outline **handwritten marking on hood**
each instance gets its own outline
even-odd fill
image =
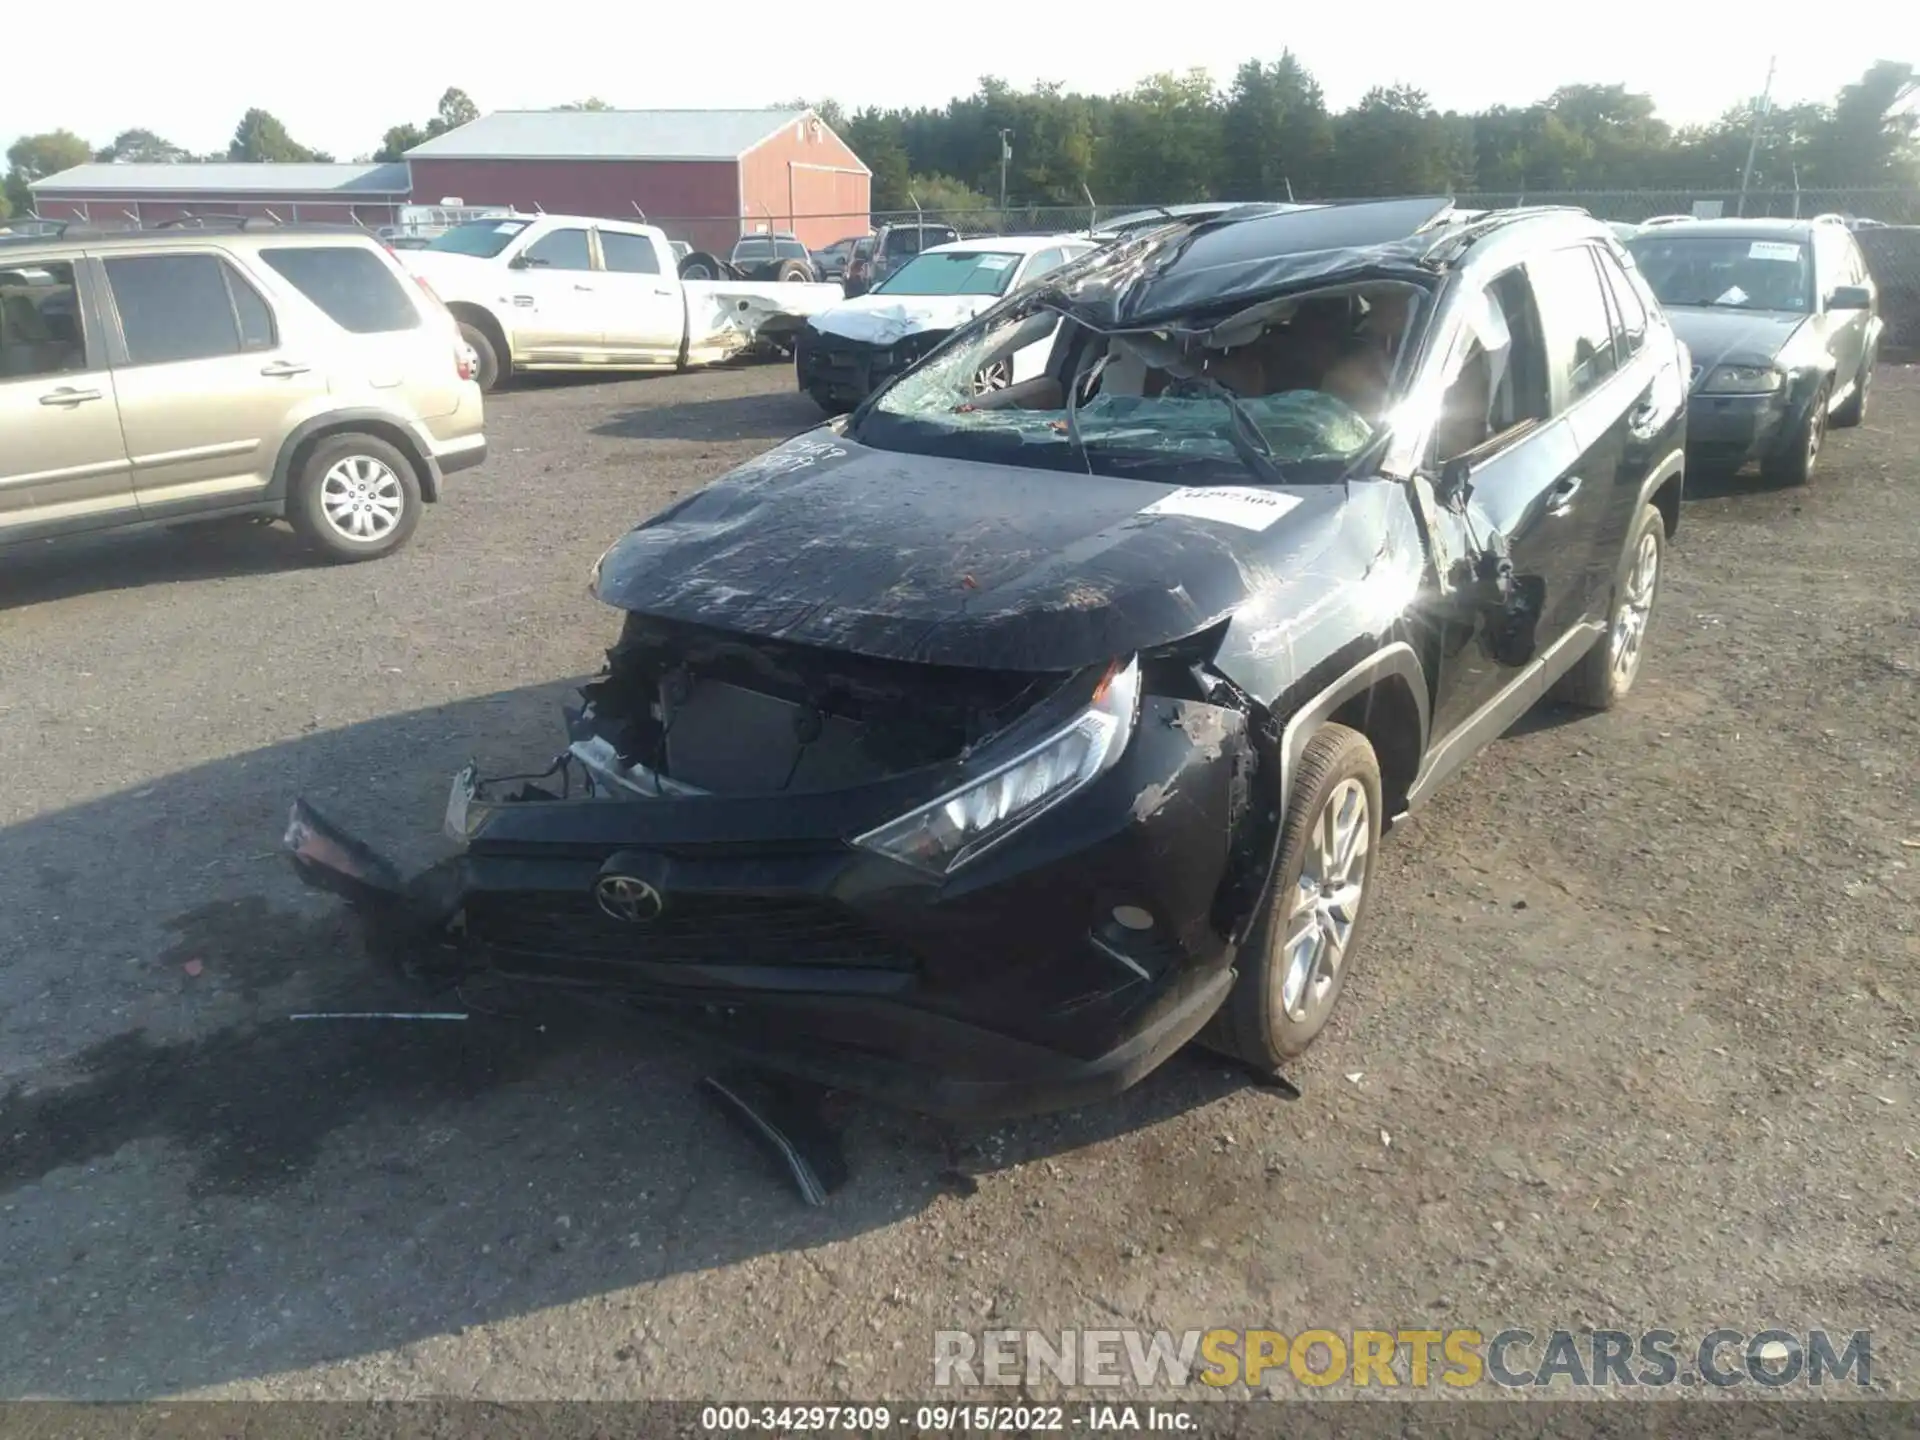
[[[1182,516],[1215,521],[1254,531],[1265,530],[1298,505],[1299,498],[1237,487],[1191,487],[1179,490],[1143,508],[1139,514],[1158,516]]]

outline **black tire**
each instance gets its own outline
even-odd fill
[[[709,280],[720,278],[723,272],[722,263],[718,258],[707,252],[695,250],[690,252],[680,260],[679,274],[682,279]]]
[[[776,281],[792,283],[812,281],[814,277],[811,268],[804,262],[796,260],[787,260],[780,263],[773,277]]]
[[[1815,394],[1801,422],[1772,454],[1763,460],[1761,470],[1763,479],[1772,484],[1790,486],[1804,486],[1811,478],[1824,442],[1828,418],[1829,384],[1823,383]]]
[[[480,326],[462,319],[458,324],[461,337],[473,350],[477,358],[475,380],[483,392],[493,392],[501,380],[501,362],[494,341]]]
[[[1289,799],[1276,874],[1260,914],[1239,953],[1236,985],[1200,1037],[1201,1043],[1267,1074],[1304,1052],[1321,1031],[1334,1010],[1363,939],[1368,916],[1374,857],[1378,854],[1382,808],[1380,772],[1374,750],[1364,735],[1344,725],[1327,724],[1315,733],[1305,748]],[[1344,812],[1356,791],[1365,798],[1364,852],[1354,851],[1345,872],[1350,880],[1352,862],[1361,866],[1342,947],[1322,985],[1317,960],[1291,1015],[1284,993],[1290,966],[1285,944],[1296,897],[1304,898],[1302,874],[1309,864],[1321,865],[1320,833],[1332,801]]]
[[[1854,391],[1849,397],[1831,416],[1828,423],[1831,428],[1852,428],[1863,424],[1868,412],[1871,386],[1876,366],[1876,357],[1869,353],[1857,375]]]
[[[1666,532],[1664,517],[1654,505],[1644,505],[1626,543],[1609,602],[1605,630],[1578,663],[1559,680],[1552,693],[1554,700],[1602,712],[1619,704],[1630,691],[1644,658],[1647,628],[1655,611],[1665,568]],[[1642,584],[1642,549],[1650,544],[1652,572]],[[1631,646],[1624,663],[1620,662],[1622,647]]]
[[[294,480],[287,516],[301,537],[330,561],[355,562],[386,556],[405,544],[416,528],[423,499],[412,462],[391,443],[369,433],[351,432],[324,437],[307,456]],[[367,525],[377,525],[389,514],[385,507],[397,498],[399,509],[388,528],[361,539],[350,533],[357,515]],[[329,504],[354,506],[342,513],[339,524],[329,517]],[[352,486],[364,483],[366,490],[357,494]],[[346,490],[330,489],[330,477],[333,485],[345,484]]]

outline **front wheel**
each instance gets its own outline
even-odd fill
[[[1289,801],[1277,871],[1260,917],[1240,950],[1236,985],[1201,1037],[1202,1043],[1266,1074],[1305,1051],[1327,1023],[1354,963],[1368,907],[1383,810],[1380,772],[1374,750],[1364,735],[1344,725],[1327,724],[1307,743]]]
[[[1823,384],[1812,399],[1805,417],[1774,454],[1762,462],[1762,477],[1770,483],[1793,486],[1806,485],[1811,478],[1824,440],[1828,418],[1829,387]]]
[[[378,558],[402,547],[416,528],[422,501],[417,475],[410,461],[393,444],[372,435],[353,433],[326,437],[312,450],[296,478],[288,516],[302,537],[331,561],[350,562]]]
[[[1664,517],[1654,505],[1644,505],[1627,543],[1626,573],[1615,587],[1605,633],[1555,687],[1554,698],[1595,711],[1611,709],[1625,698],[1635,681],[1645,650],[1647,631],[1658,596],[1663,567],[1666,538]]]

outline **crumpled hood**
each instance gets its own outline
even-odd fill
[[[813,327],[823,332],[859,342],[884,346],[923,332],[945,332],[959,327],[996,303],[1001,297],[992,295],[917,296],[869,293],[838,304],[811,319]]]
[[[874,450],[817,430],[792,440],[632,530],[605,553],[595,576],[599,599],[628,611],[726,631],[904,661],[995,669],[1066,672],[1187,636],[1212,626],[1270,583],[1275,571],[1295,571],[1330,544],[1333,517],[1348,507],[1343,485],[1283,489],[1227,486],[1204,489]]]
[[[1723,363],[1766,363],[1774,359],[1809,317],[1789,313],[1744,311],[1723,307],[1667,307],[1667,314],[1679,338],[1688,346],[1695,363],[1703,367],[1702,374]]]

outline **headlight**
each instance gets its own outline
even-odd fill
[[[1770,393],[1780,390],[1785,380],[1779,369],[1768,366],[1721,365],[1714,370],[1702,388],[1703,393]]]
[[[1052,734],[989,773],[856,839],[853,843],[937,876],[948,875],[1046,810],[1084,787],[1113,765],[1124,752],[1135,721],[1139,697],[1138,657],[1107,672],[1088,707]]]

